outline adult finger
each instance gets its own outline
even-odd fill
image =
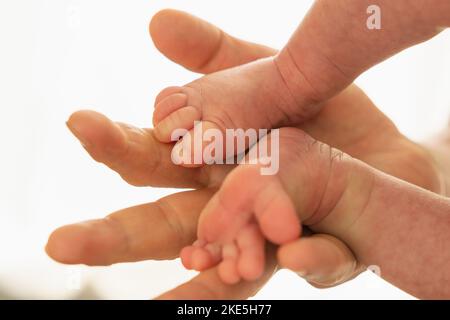
[[[322,234],[314,234],[307,237],[303,237],[295,241],[280,247],[278,251],[278,261],[281,267],[287,268],[293,271],[313,285],[321,288],[334,286],[347,281],[353,278],[363,270],[362,266],[358,264],[351,250],[341,241],[333,236]]]
[[[169,9],[165,9],[154,15],[150,23],[149,29],[153,41],[158,50],[168,58],[190,70],[201,73],[209,73],[247,63],[262,58],[275,55],[277,51],[265,46],[245,41],[231,36],[226,33],[217,27],[201,19],[182,11]]]
[[[64,226],[56,230],[50,235],[46,248],[48,255],[57,261],[68,264],[107,265],[120,262],[127,262],[151,259],[169,259],[177,257],[180,250],[183,246],[190,244],[195,240],[198,217],[202,209],[215,191],[214,189],[203,189],[176,193],[163,198],[155,202],[128,208],[114,213],[102,219],[93,220]]]
[[[198,188],[215,183],[219,183],[232,167],[225,165],[217,166],[207,166],[200,168],[186,168],[174,164],[171,159],[172,144],[165,144],[160,142],[155,138],[151,129],[141,129],[126,124],[113,122],[105,116],[94,111],[84,110],[73,113],[67,122],[68,127],[81,143],[93,159],[106,165],[118,173],[121,177],[132,185],[141,186],[170,187],[185,187]]]

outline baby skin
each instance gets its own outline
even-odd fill
[[[265,264],[265,247],[266,239],[278,245],[286,244],[300,238],[302,224],[317,232],[336,231],[347,228],[367,201],[373,185],[374,171],[359,161],[351,158],[341,152],[315,140],[299,129],[283,128],[280,132],[280,169],[277,175],[261,175],[260,165],[241,165],[229,174],[220,188],[201,213],[198,226],[198,239],[194,244],[183,249],[180,256],[186,268],[202,271],[219,263],[218,271],[223,281],[232,284],[244,279],[249,281],[258,279],[262,275]],[[353,214],[347,214],[332,212],[338,203]],[[351,197],[352,192],[359,192],[359,197]],[[344,195],[350,200],[342,199]],[[361,199],[356,203],[355,198]]]
[[[300,237],[302,224],[316,232],[327,233],[344,240],[364,264],[382,264],[392,275],[410,267],[412,262],[403,257],[389,263],[389,256],[398,255],[403,245],[391,246],[391,241],[402,242],[407,236],[409,228],[416,228],[422,212],[426,212],[428,203],[411,209],[418,218],[411,223],[411,217],[396,211],[403,211],[409,200],[404,194],[419,196],[425,191],[384,174],[324,144],[318,142],[296,129],[282,129],[280,139],[280,170],[276,176],[261,176],[259,166],[242,165],[232,172],[202,213],[198,229],[198,240],[180,253],[185,267],[201,271],[219,264],[219,273],[224,282],[231,283],[259,278],[264,271],[266,239],[278,245],[286,245]],[[171,87],[164,90],[156,98],[154,116],[155,135],[161,142],[173,142],[176,129],[193,130],[195,121],[201,121],[203,129],[217,129],[223,132],[229,128],[274,128],[297,124],[312,117],[320,111],[323,102],[347,87],[362,72],[399,51],[435,36],[442,28],[450,24],[450,5],[448,1],[435,0],[433,7],[421,0],[411,1],[379,1],[386,21],[382,32],[370,31],[364,23],[368,4],[364,1],[339,1],[319,0],[315,5],[285,47],[275,56],[209,75],[182,87]],[[377,238],[377,230],[383,229],[383,235],[390,234],[385,230],[393,230],[393,240],[385,236]],[[437,216],[432,223],[438,225],[448,216]],[[448,210],[448,202],[442,201],[444,210]]]
[[[401,288],[409,292],[415,292],[419,287],[430,296],[442,293],[442,283],[449,280],[430,270],[445,270],[450,267],[450,261],[444,259],[427,259],[431,256],[439,256],[439,245],[431,245],[430,234],[445,235],[450,219],[450,200],[383,173],[325,144],[315,140],[298,128],[282,128],[280,132],[280,169],[277,175],[265,176],[260,174],[260,165],[242,164],[232,171],[201,213],[197,233],[199,238],[194,244],[183,249],[180,256],[186,268],[202,271],[218,264],[219,277],[229,285],[244,280],[256,280],[264,271],[266,239],[275,244],[284,245],[279,252],[279,260],[282,265],[292,267],[295,263],[287,253],[290,244],[300,236],[302,224],[314,231],[332,235],[342,240],[351,248],[357,259],[365,266],[378,265],[386,279],[395,285],[399,278],[412,280],[402,282]],[[418,258],[432,263],[424,270],[423,265],[414,262]],[[411,247],[415,249],[414,260],[408,253]],[[409,236],[411,232],[422,236],[413,238]],[[436,253],[429,249],[436,248]]]
[[[383,30],[369,30],[366,25],[368,1],[318,0],[313,6],[298,29],[287,44],[276,56],[263,59],[208,75],[184,86],[164,89],[156,99],[153,119],[156,137],[163,142],[170,142],[177,139],[171,135],[178,129],[193,130],[195,121],[200,121],[204,130],[214,128],[223,132],[227,129],[267,129],[295,125],[313,116],[320,110],[322,102],[335,95],[346,87],[360,74],[372,66],[401,50],[435,36],[445,26],[450,25],[450,1],[433,0],[433,5],[424,0],[377,1],[383,12]],[[223,37],[217,44],[217,53],[225,40],[229,38]],[[246,150],[234,150],[238,153]]]

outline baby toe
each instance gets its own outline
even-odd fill
[[[222,140],[221,129],[214,123],[210,121],[196,121],[193,128],[184,134],[182,138],[175,146],[172,151],[172,159],[175,164],[187,167],[199,167],[208,164],[224,164],[225,145]]]
[[[180,258],[183,265],[186,269],[191,270],[192,268],[192,255],[194,251],[196,248],[193,246],[187,246],[183,248],[180,253]]]
[[[232,285],[238,283],[241,279],[238,269],[237,265],[238,263],[239,251],[237,247],[234,243],[230,243],[232,244],[227,244],[223,246],[222,253],[222,261],[218,267],[218,272],[219,276],[224,283]]]
[[[192,106],[186,106],[179,109],[173,112],[168,115],[155,126],[154,132],[157,139],[165,143],[169,143],[178,140],[180,137],[185,135],[188,131],[194,127],[194,122],[200,120],[201,115],[199,110]]]
[[[153,116],[153,123],[155,126],[170,114],[183,107],[187,106],[188,98],[186,94],[182,93],[175,93],[167,96],[155,105]]]
[[[276,244],[283,244],[296,239],[301,235],[301,225],[294,206],[291,200],[276,176],[272,176],[267,178],[264,186],[255,198],[254,207],[255,215],[262,232],[267,239]]]
[[[212,267],[216,265],[220,260],[220,249],[215,245],[208,244],[203,246],[192,246],[192,250],[190,258],[190,264],[194,270],[199,271],[203,271]]]
[[[265,261],[265,240],[259,228],[255,223],[250,224],[240,231],[237,237],[237,243],[240,251],[237,267],[239,274],[242,278],[248,281],[253,281],[261,277],[264,271]]]
[[[170,95],[178,93],[183,93],[183,88],[178,86],[172,86],[164,89],[159,93],[155,99],[154,107],[156,108],[157,105],[163,100]]]

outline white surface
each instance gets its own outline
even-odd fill
[[[278,48],[284,44],[312,1],[197,1],[137,0],[131,1],[93,0],[89,1],[37,0],[0,0],[0,140],[1,145],[0,190],[0,287],[23,297],[60,298],[79,294],[72,284],[73,277],[80,277],[81,286],[92,285],[100,296],[108,298],[146,298],[151,297],[191,277],[192,273],[183,270],[178,262],[147,262],[121,265],[105,268],[67,267],[52,262],[44,253],[43,247],[51,230],[65,223],[102,216],[117,209],[154,200],[175,190],[148,188],[133,188],[124,183],[116,174],[91,160],[64,126],[70,113],[80,108],[93,108],[115,119],[141,126],[150,126],[153,100],[158,91],[168,85],[181,84],[198,77],[163,58],[150,42],[147,26],[151,16],[164,7],[183,9],[217,24],[233,35]],[[398,125],[403,132],[413,138],[420,139],[437,130],[447,122],[450,103],[450,34],[446,32],[426,44],[413,48],[363,75],[358,82],[374,100]],[[314,289],[291,273],[281,272],[259,293],[258,298],[322,298],[409,298],[405,294],[369,273],[340,287],[324,290]]]

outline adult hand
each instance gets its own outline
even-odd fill
[[[57,230],[50,236],[46,250],[52,258],[64,263],[84,263],[90,265],[106,265],[119,262],[153,259],[168,259],[176,257],[180,248],[194,240],[199,213],[232,166],[211,166],[187,169],[173,165],[170,160],[171,145],[161,144],[154,139],[150,129],[138,129],[128,125],[112,122],[103,116],[93,112],[86,111],[74,114],[69,121],[68,125],[94,159],[105,164],[120,174],[125,180],[134,185],[147,186],[191,187],[198,190],[176,193],[156,202],[122,210],[102,219],[63,227]],[[400,135],[390,121],[376,109],[367,97],[357,87],[352,87],[327,103],[322,112],[315,118],[300,127],[318,139],[334,146],[384,171],[439,193],[440,185],[438,175],[428,154],[421,148]],[[161,12],[154,17],[151,24],[151,33],[156,46],[171,59],[192,70],[200,72],[211,72],[274,54],[274,50],[233,38],[211,25],[187,14],[171,10]],[[318,249],[322,254],[303,257],[308,266],[310,280],[318,286],[333,285],[354,277],[361,269],[348,248],[335,238],[318,235],[313,235],[310,242],[312,249]],[[234,286],[226,286],[220,282],[214,269],[200,274],[192,280],[165,294],[161,298],[245,298],[254,294],[275,271],[275,260],[272,255],[265,276],[255,283],[244,282]]]

